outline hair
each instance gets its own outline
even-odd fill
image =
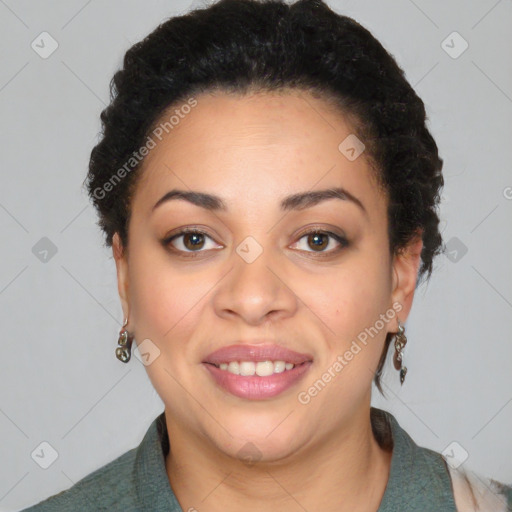
[[[421,235],[423,243],[417,285],[425,276],[430,279],[434,257],[444,250],[437,211],[443,184],[442,165],[437,146],[426,125],[425,106],[406,79],[403,71],[375,37],[352,18],[335,13],[321,0],[299,0],[289,5],[283,0],[221,0],[211,6],[168,19],[126,52],[122,68],[115,73],[110,84],[111,102],[101,113],[102,128],[101,139],[91,152],[87,182],[88,193],[99,215],[98,225],[104,232],[106,246],[112,246],[112,236],[117,232],[124,248],[128,248],[128,230],[131,200],[141,175],[144,160],[139,154],[158,122],[171,106],[189,103],[193,95],[218,90],[242,95],[250,91],[284,91],[290,89],[313,93],[337,105],[365,146],[365,154],[388,201],[388,232],[390,254],[397,254]],[[373,381],[384,397],[380,380],[388,349],[395,333],[388,333]]]

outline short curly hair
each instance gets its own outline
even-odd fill
[[[388,229],[390,254],[396,254],[420,235],[423,245],[417,286],[424,276],[430,279],[434,257],[444,250],[437,211],[443,184],[442,165],[437,146],[427,127],[424,104],[407,81],[402,69],[371,33],[352,18],[335,13],[321,0],[299,0],[292,4],[279,0],[221,0],[211,6],[168,19],[126,52],[122,68],[115,73],[111,81],[111,103],[101,112],[102,138],[91,152],[87,182],[88,193],[99,215],[98,224],[105,234],[107,246],[111,246],[114,233],[118,233],[124,247],[128,248],[128,229],[131,201],[144,159],[138,154],[153,129],[168,109],[194,95],[215,90],[244,94],[250,90],[274,91],[291,88],[311,92],[339,105],[366,147],[365,154],[388,200]],[[383,396],[380,380],[389,345],[395,334],[389,333],[373,380]]]

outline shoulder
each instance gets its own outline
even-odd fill
[[[492,480],[461,466],[456,469],[450,465],[444,455],[434,450],[417,444],[399,424],[394,416],[386,411],[376,409],[372,411],[372,426],[378,442],[383,447],[393,444],[393,456],[391,462],[390,476],[379,512],[395,511],[401,506],[415,507],[419,510],[461,512],[512,512],[512,486]]]
[[[448,472],[440,454],[426,447],[417,445],[409,435],[399,424],[394,416],[389,412],[375,409],[372,413],[372,425],[377,433],[376,437],[382,447],[392,446],[392,456],[388,482],[378,512],[395,512],[399,510],[420,510],[424,512],[456,512],[455,505]]]
[[[451,480],[457,512],[471,512],[475,511],[484,512],[505,512],[512,511],[512,486],[497,481],[483,476],[474,471],[460,468],[456,469],[447,464]]]
[[[449,493],[452,497],[456,512],[512,512],[512,486],[497,481],[470,469],[460,467],[455,468],[450,465],[442,454],[425,447],[417,447],[415,452],[422,470],[418,473],[428,481],[437,492],[446,487],[443,483],[447,475],[450,486]],[[412,475],[414,480],[414,471]]]
[[[133,483],[133,471],[137,448],[133,448],[127,452],[81,479],[68,489],[60,492],[20,512],[50,512],[78,511],[84,512],[91,511],[135,511],[134,504],[136,500],[135,491]]]

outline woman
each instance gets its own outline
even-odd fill
[[[437,208],[443,180],[437,147],[425,124],[425,108],[394,60],[368,31],[351,19],[334,13],[320,0],[301,0],[289,6],[281,1],[222,0],[212,7],[168,20],[125,54],[124,66],[113,78],[113,100],[102,114],[103,138],[92,151],[87,186],[116,263],[119,293],[125,318],[115,355],[128,364],[134,339],[151,381],[166,407],[152,423],[141,444],[61,493],[27,509],[31,511],[90,510],[213,511],[250,510],[397,511],[505,510],[512,500],[512,487],[455,470],[439,453],[415,444],[390,413],[370,406],[372,381],[382,393],[380,378],[390,344],[401,384],[408,373],[401,360],[407,339],[404,327],[418,282],[431,276],[434,257],[442,251]]]

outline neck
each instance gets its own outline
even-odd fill
[[[240,460],[227,456],[205,438],[197,436],[187,428],[174,422],[166,409],[165,413],[171,449],[166,458],[166,470],[174,492],[183,510],[198,510],[208,512],[254,511],[279,509],[285,512],[303,509],[308,510],[366,512],[377,511],[388,481],[392,453],[381,448],[373,435],[370,420],[369,406],[351,420],[350,424],[314,445],[282,460],[248,465]]]

